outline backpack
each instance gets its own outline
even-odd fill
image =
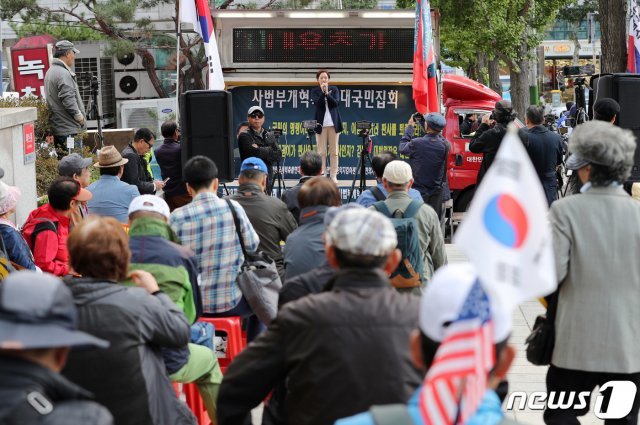
[[[16,268],[10,260],[5,246],[4,241],[0,234],[0,281],[7,277],[11,273],[17,270]]]
[[[386,196],[385,195],[379,187],[375,186],[370,189],[370,191],[376,200],[377,201],[382,201],[386,200]]]
[[[398,289],[402,289],[420,287],[421,281],[424,271],[421,244],[420,244],[418,224],[414,217],[423,205],[423,202],[413,199],[404,212],[400,210],[396,210],[392,213],[388,208],[385,202],[377,202],[373,204],[376,210],[388,217],[391,221],[397,233],[398,247],[402,253],[402,260],[397,268],[390,276],[392,286]]]
[[[57,234],[58,230],[58,223],[45,218],[42,219],[34,219],[38,221],[38,222],[35,226],[30,236],[29,245],[30,243],[30,248],[33,252],[35,248],[35,244],[36,238],[38,234],[44,231],[52,231]],[[23,232],[26,227],[26,223],[23,227]]]

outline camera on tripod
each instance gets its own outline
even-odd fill
[[[308,133],[312,133],[317,132],[318,122],[315,120],[303,120],[302,123],[302,127],[307,130]]]
[[[362,121],[356,121],[356,128],[358,131],[358,136],[361,137],[368,137],[371,129],[372,127],[372,122],[364,120],[360,120]]]
[[[81,73],[80,76],[80,81],[85,84],[89,85],[90,89],[96,92],[99,88],[99,82],[97,76],[89,72],[86,73]]]

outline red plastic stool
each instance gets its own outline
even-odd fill
[[[224,373],[231,362],[246,346],[246,340],[243,336],[241,324],[241,318],[238,316],[232,316],[230,317],[222,317],[218,318],[202,317],[198,320],[201,322],[211,323],[214,327],[216,332],[224,332],[227,336],[227,340],[226,357],[218,359],[222,372]]]

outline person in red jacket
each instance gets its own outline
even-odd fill
[[[68,177],[60,177],[51,184],[47,193],[49,202],[31,212],[23,227],[23,236],[34,255],[35,264],[43,271],[59,276],[63,276],[69,273],[69,256],[66,244],[69,231],[70,217],[73,211],[77,210],[81,202],[85,202],[92,198],[92,194],[81,186],[76,180]]]

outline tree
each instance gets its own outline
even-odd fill
[[[571,33],[570,38],[574,44],[573,65],[578,65],[579,58],[579,54],[581,46],[578,37],[579,28],[581,23],[587,20],[588,14],[598,10],[598,0],[574,0],[560,9],[557,16],[557,19],[567,21],[571,27]]]
[[[626,63],[627,47],[625,42],[627,27],[626,12],[625,7],[627,2],[624,0],[599,0],[599,15],[601,26],[601,73],[607,73],[626,72]]]
[[[72,0],[65,6],[61,3],[50,7],[39,4],[37,0],[0,0],[0,19],[11,20],[18,15],[27,26],[26,31],[30,28],[43,29],[39,23],[44,22],[51,26],[84,27],[82,39],[87,39],[87,30],[96,34],[97,38],[106,38],[111,40],[109,54],[122,55],[135,52],[142,58],[142,63],[159,97],[168,97],[168,93],[163,86],[155,70],[157,64],[149,49],[158,48],[176,49],[176,38],[155,32],[149,19],[135,19],[136,11],[148,9],[163,4],[175,4],[176,12],[175,16],[178,16],[178,1],[164,0]],[[192,89],[201,89],[205,87],[201,76],[202,70],[206,65],[204,58],[204,51],[196,35],[181,35],[181,57],[173,59],[172,63],[176,64],[180,61],[191,64],[186,70],[181,69],[182,84],[189,84]],[[178,20],[174,18],[177,33]],[[69,34],[68,30],[59,34]],[[68,37],[73,41],[78,38]]]

